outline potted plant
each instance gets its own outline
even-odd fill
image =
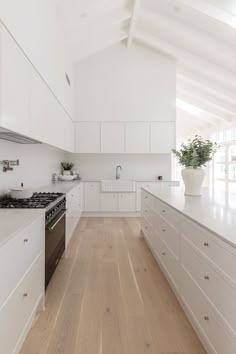
[[[62,173],[63,175],[67,175],[67,176],[71,174],[71,171],[74,165],[73,163],[67,162],[63,162],[61,163]]]
[[[185,186],[185,195],[198,196],[202,195],[202,186],[205,176],[205,171],[203,167],[205,167],[207,162],[211,160],[213,156],[216,152],[218,148],[217,144],[212,142],[209,140],[203,140],[200,136],[196,135],[193,140],[189,139],[187,143],[183,143],[179,151],[174,149],[172,150],[174,154],[177,158],[180,164],[185,167],[182,171],[182,176]]]

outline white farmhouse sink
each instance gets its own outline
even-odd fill
[[[102,180],[101,183],[101,191],[104,192],[136,192],[136,182],[131,180]]]

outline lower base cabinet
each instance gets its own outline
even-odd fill
[[[66,218],[66,247],[67,247],[76,227],[79,222],[83,208],[83,185],[81,182],[79,185],[74,188],[69,192],[66,195],[66,205],[67,209]]]
[[[104,212],[135,212],[136,210],[136,193],[101,193],[101,211]]]
[[[142,190],[142,220],[141,227],[145,238],[153,254],[160,265],[198,334],[208,353],[221,354],[236,354],[236,312],[235,308],[236,290],[235,278],[236,258],[236,250],[207,231],[170,207],[146,191]],[[219,253],[222,260],[217,261]],[[228,266],[230,262],[233,269]]]
[[[7,254],[7,258],[3,266],[7,275],[1,278],[1,292],[5,295],[1,297],[0,306],[0,354],[18,354],[37,312],[44,309],[45,266],[45,250],[44,246],[45,234],[45,230],[44,215],[32,224],[1,246],[0,251]],[[16,272],[17,267],[18,280],[14,278],[15,284],[13,289],[11,281],[9,288],[8,280],[12,279]],[[32,249],[36,250],[33,260],[31,256]],[[22,252],[21,262],[18,265],[19,255]],[[15,247],[18,243],[18,250],[17,254]],[[20,243],[24,246],[20,249]],[[14,262],[14,266],[10,265]]]

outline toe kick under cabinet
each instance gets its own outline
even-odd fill
[[[142,230],[145,238],[152,252],[167,278],[208,353],[227,354],[236,354],[236,249],[199,225],[186,217],[147,191],[143,189],[141,193],[142,215]]]
[[[0,277],[1,281],[0,302],[0,354],[15,354],[19,353],[20,349],[38,310],[43,310],[44,306],[44,296],[45,240],[45,226],[44,215],[0,246]]]

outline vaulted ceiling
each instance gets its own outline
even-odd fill
[[[211,130],[236,124],[236,0],[58,0],[59,4],[58,11],[59,17],[63,26],[67,44],[72,56],[73,61],[77,62],[103,49],[121,41],[126,41],[128,49],[134,41],[151,49],[159,51],[176,59],[177,65],[177,112],[178,132],[180,136],[196,133],[207,129]]]

